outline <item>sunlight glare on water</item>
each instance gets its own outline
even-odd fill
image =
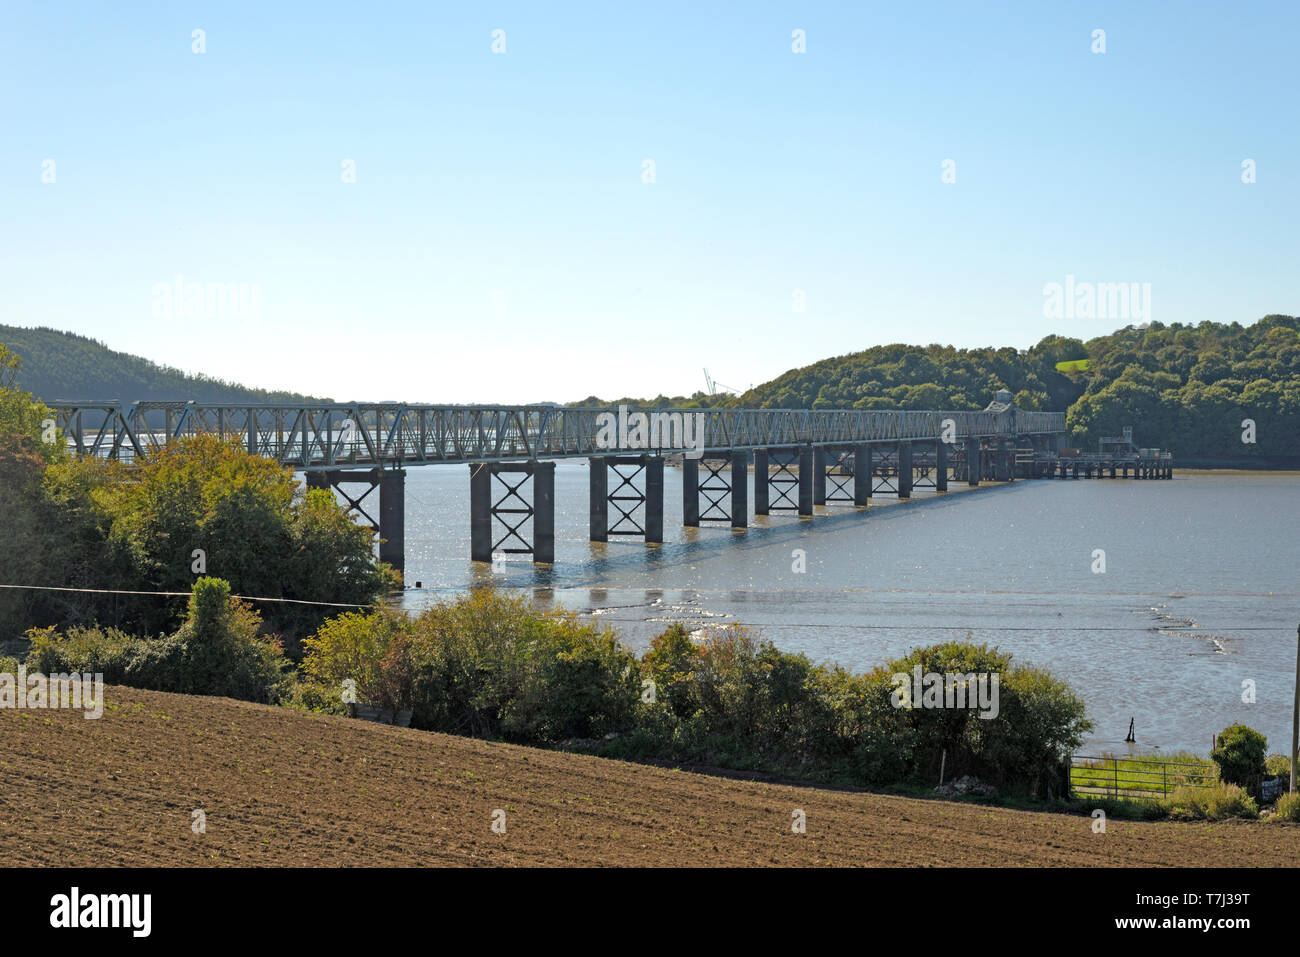
[[[589,543],[586,461],[559,461],[556,470],[556,564],[536,570],[525,556],[511,555],[503,575],[469,562],[468,467],[438,466],[408,469],[406,499],[407,583],[405,606],[412,611],[486,580],[525,592],[542,606],[558,606],[597,616],[638,652],[672,620],[697,628],[726,621],[751,625],[780,647],[862,672],[923,644],[966,638],[993,644],[1066,680],[1082,695],[1098,728],[1086,747],[1121,748],[1132,716],[1140,749],[1208,751],[1212,734],[1239,720],[1267,733],[1271,752],[1288,749],[1300,597],[1296,580],[1300,514],[1296,474],[1176,472],[1173,481],[1039,480],[916,494],[911,503],[877,496],[867,514],[846,505],[819,509],[811,522],[786,514],[754,519],[744,532],[714,523],[696,530],[681,527],[681,471],[665,469],[665,544],[653,548],[631,538]],[[1256,703],[1241,702],[1244,679],[1256,682]],[[1092,572],[1094,549],[1105,550],[1106,573]],[[795,548],[806,552],[806,572],[793,572]]]

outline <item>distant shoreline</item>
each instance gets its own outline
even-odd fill
[[[1236,463],[1213,459],[1194,459],[1182,462],[1175,453],[1174,458],[1174,471],[1192,471],[1234,473],[1248,472],[1267,473],[1300,473],[1300,461],[1275,463],[1269,462]]]
[[[1199,458],[1181,461],[1175,452],[1174,459],[1174,472],[1191,471],[1207,473],[1242,474],[1240,473],[1300,474],[1300,460],[1279,462],[1267,461],[1246,463],[1227,460]],[[681,467],[683,455],[679,452],[665,455],[665,464],[671,467]],[[753,470],[752,461],[748,467],[749,472]]]

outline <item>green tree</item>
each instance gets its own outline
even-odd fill
[[[1242,724],[1233,724],[1218,735],[1215,747],[1210,755],[1219,768],[1221,780],[1226,783],[1238,785],[1249,790],[1255,789],[1266,773],[1266,762],[1267,740],[1262,734]]]

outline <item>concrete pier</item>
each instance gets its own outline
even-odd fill
[[[682,465],[683,521],[684,527],[699,527],[700,523],[699,490],[699,459],[684,458]]]
[[[608,474],[605,456],[589,458],[589,537],[592,542],[607,542],[609,525],[608,520]]]
[[[406,471],[401,469],[383,469],[379,481],[380,502],[379,529],[379,559],[391,565],[400,572],[404,571],[404,532],[405,498],[404,494]]]
[[[664,459],[660,456],[644,456],[645,463],[645,529],[644,538],[647,543],[663,543],[664,505]]]
[[[853,471],[854,479],[854,506],[865,508],[872,493],[872,463],[871,446],[867,444],[861,444],[853,447],[854,463]]]
[[[826,505],[826,462],[827,458],[825,446],[814,446],[813,451],[812,480],[813,484],[812,494],[813,498],[813,505]]]
[[[1015,452],[1013,444],[1005,439],[998,439],[996,447],[996,469],[995,476],[998,481],[1009,482],[1014,481],[1014,466]]]
[[[492,478],[491,463],[476,463],[470,465],[470,510],[471,532],[471,560],[477,562],[491,562],[493,549],[492,528]]]
[[[531,462],[534,491],[533,529],[534,533],[533,562],[541,564],[550,564],[554,562],[555,549],[554,488],[555,462],[550,462]]]
[[[814,497],[814,452],[811,446],[805,446],[798,451],[798,514],[802,516],[811,517],[813,513]]]
[[[748,488],[749,454],[744,450],[732,451],[730,458],[731,478],[731,528],[746,528],[748,524]]]
[[[898,446],[898,473],[897,492],[899,499],[907,499],[911,497],[913,486],[913,479],[912,442],[900,442]]]

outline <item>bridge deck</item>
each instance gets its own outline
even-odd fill
[[[619,409],[546,406],[448,406],[352,403],[300,405],[270,404],[215,405],[190,402],[49,401],[56,423],[79,453],[129,462],[170,441],[202,432],[237,437],[252,452],[306,470],[587,457],[625,450],[681,451],[682,440],[649,446],[610,445],[602,430]],[[686,421],[702,425],[704,453],[761,448],[850,445],[918,440],[992,439],[1064,433],[1065,413],[1021,411],[742,410],[726,409],[631,409],[626,415],[660,416],[661,438]]]

